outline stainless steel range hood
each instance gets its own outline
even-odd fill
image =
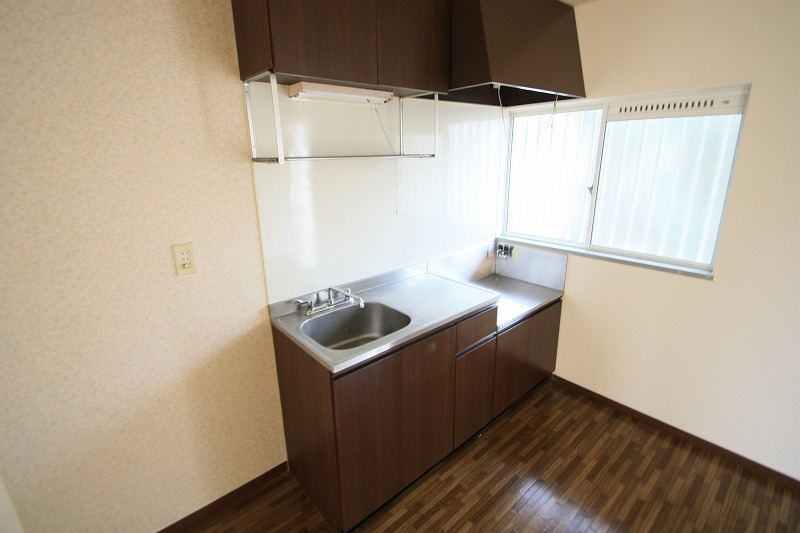
[[[439,98],[446,100],[495,105],[512,106],[586,96],[584,84],[574,11],[572,7],[557,0],[452,0],[450,93]]]

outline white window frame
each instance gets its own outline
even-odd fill
[[[552,113],[595,110],[602,109],[602,114],[594,172],[591,184],[591,197],[583,244],[544,238],[508,231],[508,214],[511,171],[511,151],[512,141],[508,143],[508,163],[506,167],[502,238],[509,240],[551,248],[571,253],[705,278],[712,279],[721,229],[739,149],[739,145],[745,120],[750,84],[744,84],[711,89],[669,92],[602,99],[586,99],[519,107],[505,111],[512,126],[514,118],[535,115],[544,115]],[[707,265],[603,247],[591,244],[606,128],[607,122],[637,119],[738,114],[742,115],[720,220],[713,248],[711,263]]]

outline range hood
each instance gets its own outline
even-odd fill
[[[537,103],[585,96],[584,84],[574,11],[573,7],[556,0],[452,0],[451,41],[450,92],[439,99],[484,104],[510,106]]]

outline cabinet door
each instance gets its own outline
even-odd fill
[[[374,85],[378,83],[376,43],[376,0],[269,0],[269,30],[272,37],[272,49],[275,72],[306,77],[327,79]]]
[[[333,527],[339,526],[340,518],[340,506],[333,405],[332,400],[330,372],[322,366],[281,331],[273,326],[272,330],[275,348],[275,355],[289,467],[295,477],[328,523]]]
[[[493,417],[493,396],[496,340],[494,338],[459,356],[456,361],[455,406],[454,421],[454,448],[460,445],[491,421]]]
[[[334,406],[340,473],[343,529],[348,530],[453,450],[453,401],[455,374],[455,331],[451,328],[382,359],[334,380]]]
[[[378,79],[380,85],[438,92],[447,92],[449,88],[450,18],[450,0],[377,0],[377,45]]]
[[[536,385],[548,377],[555,369],[556,354],[561,310],[561,300],[539,312],[498,336],[496,358],[494,392],[494,416],[498,415]]]

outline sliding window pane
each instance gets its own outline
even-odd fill
[[[626,251],[645,256],[651,256],[705,265],[711,264],[742,115],[731,115],[703,116],[615,121],[607,122],[591,244],[600,247]]]
[[[514,117],[513,124],[507,214],[507,231],[553,241],[583,243],[591,196],[589,188],[593,178],[602,113],[601,109],[584,111]]]

